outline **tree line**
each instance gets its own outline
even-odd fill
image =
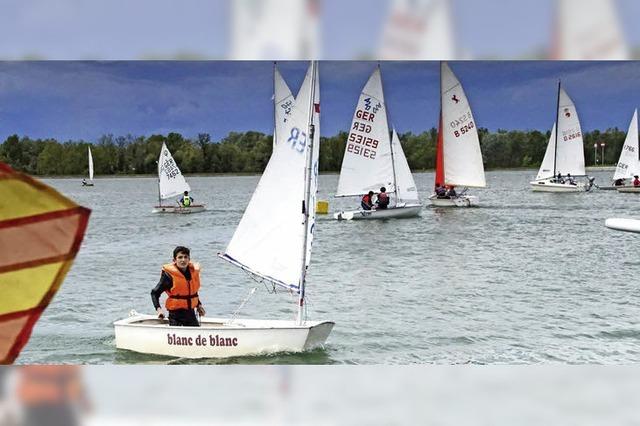
[[[204,133],[190,140],[177,133],[144,137],[103,135],[93,144],[81,140],[60,142],[54,139],[32,139],[27,136],[10,135],[0,146],[0,161],[6,162],[16,169],[35,175],[83,175],[88,173],[87,147],[91,145],[95,175],[156,174],[158,168],[156,163],[163,142],[167,144],[182,172],[187,174],[200,173],[262,173],[272,153],[272,136],[254,131],[242,132],[232,132],[220,141],[213,142],[209,135]],[[541,164],[551,132],[498,130],[494,133],[480,127],[479,134],[485,169],[508,168],[534,168]],[[433,128],[420,134],[406,133],[399,135],[408,163],[413,171],[433,169],[435,165],[437,129]],[[598,164],[602,164],[600,143],[606,144],[604,164],[613,165],[617,162],[626,134],[614,127],[603,132],[597,130],[583,134],[586,165],[594,164],[594,143],[598,144]],[[321,137],[320,154],[320,171],[325,172],[336,172],[340,170],[348,133],[341,132],[333,137]]]

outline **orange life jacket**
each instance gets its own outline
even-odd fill
[[[165,304],[166,309],[170,311],[180,309],[195,309],[199,304],[198,291],[200,287],[200,264],[189,262],[188,267],[191,274],[191,279],[189,282],[176,265],[175,263],[166,264],[162,266],[163,271],[171,276],[173,285],[169,291],[166,291],[168,297]]]
[[[27,405],[59,404],[73,402],[77,402],[80,398],[82,390],[80,378],[80,368],[76,366],[52,365],[33,365],[29,366],[20,367],[17,391],[18,398],[22,404]]]

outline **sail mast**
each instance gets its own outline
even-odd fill
[[[302,209],[304,224],[304,235],[302,247],[302,256],[300,280],[299,291],[299,297],[297,321],[298,325],[302,325],[303,319],[305,288],[305,284],[307,268],[306,266],[307,254],[307,245],[309,229],[309,211],[316,207],[310,205],[311,195],[311,182],[313,169],[314,130],[315,132],[314,113],[315,90],[317,75],[317,65],[316,61],[312,61],[311,65],[312,69],[311,71],[312,79],[311,79],[309,104],[308,127],[307,137],[309,142],[307,148],[305,174],[305,191]]]
[[[554,147],[554,162],[553,177],[557,176],[556,175],[556,163],[557,159],[558,139],[558,134],[560,130],[559,115],[560,92],[561,88],[561,82],[559,79],[558,82],[557,105],[556,112],[556,127]]]
[[[277,100],[276,77],[277,63],[275,60],[273,63],[273,102],[274,124],[274,131],[272,139],[272,153],[276,145],[277,137],[277,106],[278,98]]]

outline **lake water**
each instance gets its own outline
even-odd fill
[[[230,316],[255,285],[244,273],[215,256],[225,249],[260,177],[256,176],[189,177],[195,201],[207,203],[209,211],[194,215],[155,215],[150,212],[157,199],[156,178],[99,178],[94,188],[82,188],[78,179],[51,179],[45,181],[93,211],[82,248],[59,293],[42,316],[18,363],[250,363],[394,364],[593,363],[618,364],[640,362],[640,284],[635,275],[640,268],[639,235],[611,231],[603,226],[607,217],[639,217],[640,196],[607,191],[572,194],[533,193],[527,185],[535,170],[487,172],[487,189],[471,191],[480,197],[481,207],[468,209],[437,209],[426,206],[420,218],[383,221],[333,221],[327,216],[319,218],[307,289],[309,319],[336,322],[325,349],[306,353],[218,360],[188,361],[116,350],[112,322],[125,317],[133,309],[143,313],[153,313],[149,292],[158,281],[161,264],[170,261],[173,247],[186,244],[203,267],[201,297],[210,316]],[[284,291],[270,295],[262,285],[241,311],[240,317],[295,319],[295,298]],[[328,199],[331,211],[359,205],[356,199],[333,199],[338,175],[321,175],[319,199]],[[433,183],[433,173],[414,174],[424,202]],[[595,172],[597,183],[608,184],[612,172]]]

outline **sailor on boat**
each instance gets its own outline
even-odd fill
[[[380,191],[381,192],[377,195],[376,208],[377,209],[386,209],[388,206],[390,201],[389,196],[386,192],[386,188],[381,186]]]
[[[161,278],[151,293],[152,302],[160,319],[165,317],[159,301],[161,295],[164,291],[168,295],[165,306],[169,314],[169,326],[200,326],[199,321],[195,313],[196,309],[200,316],[205,316],[205,311],[197,294],[200,287],[200,264],[190,261],[190,249],[181,245],[173,250],[173,262],[162,266]]]
[[[87,186],[86,178],[85,180],[83,177],[82,181],[82,185],[84,186]]]
[[[178,201],[181,207],[190,207],[194,200],[189,194],[188,191],[184,191],[183,195]]]
[[[640,179],[638,175],[634,175],[633,186],[635,187],[639,187],[640,185]]]
[[[373,198],[374,192],[370,190],[367,194],[363,195],[362,199],[361,200],[361,208],[364,210],[372,210],[373,208]]]

